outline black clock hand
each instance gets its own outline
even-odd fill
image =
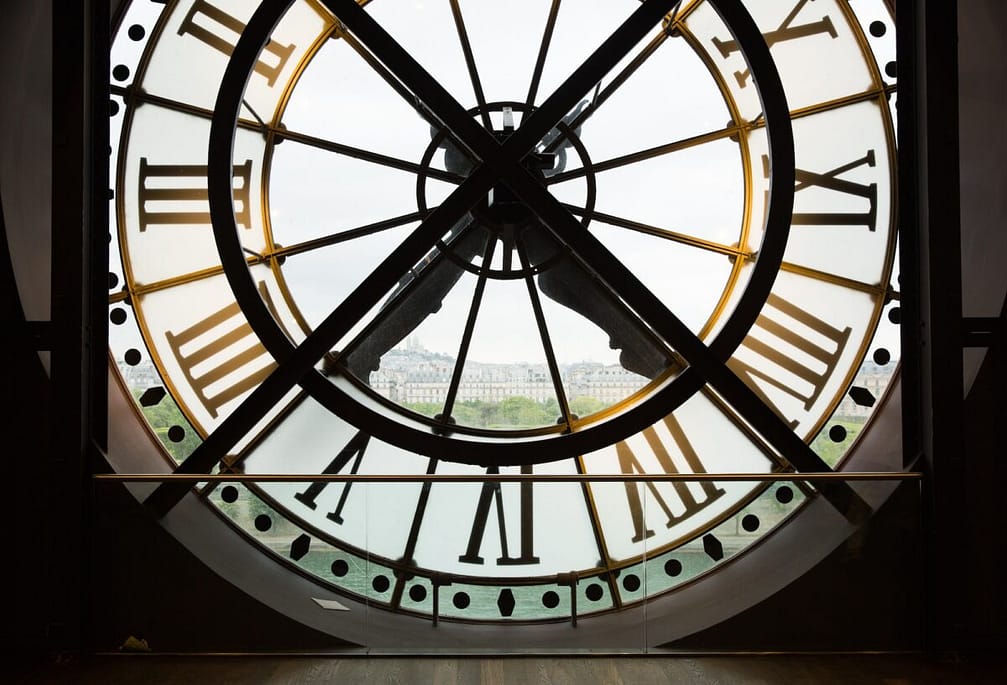
[[[604,286],[565,250],[557,262],[542,271],[537,278],[538,288],[551,299],[582,315],[608,334],[610,348],[620,350],[620,363],[625,369],[651,379],[655,378],[671,365],[673,360],[659,340]],[[522,234],[521,240],[532,263],[543,263],[560,251],[559,245],[544,226],[537,223]]]
[[[455,260],[447,258],[439,249],[434,249],[403,278],[384,306],[386,310],[379,313],[380,321],[374,328],[365,331],[344,356],[346,368],[362,381],[368,384],[370,374],[379,369],[381,358],[412,332],[429,316],[439,311],[445,297],[456,284],[464,270]],[[453,229],[449,248],[458,259],[467,262],[485,250],[488,233],[482,226],[472,225],[471,217],[464,217]]]

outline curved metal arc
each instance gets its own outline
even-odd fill
[[[268,350],[278,362],[278,366],[207,438],[175,471],[182,473],[207,472],[296,384],[308,376],[318,376],[313,367],[338,339],[396,283],[398,278],[418,262],[455,221],[491,188],[494,180],[488,168],[478,169],[463,183],[409,236],[295,349],[273,319],[258,293],[245,262],[233,213],[231,167],[234,134],[243,92],[262,44],[293,0],[265,0],[250,19],[233,52],[224,74],[211,127],[208,154],[208,195],[216,245],[229,283],[246,317]],[[165,484],[156,489],[146,501],[157,514],[163,515],[183,497],[188,488]]]
[[[530,204],[544,207],[544,214],[557,208],[555,201],[508,153],[523,143],[515,133],[506,152],[494,143],[493,158],[478,168],[415,233],[387,260],[299,348],[290,353],[290,344],[270,318],[257,294],[251,299],[245,291],[242,303],[251,305],[245,315],[280,362],[279,367],[210,437],[202,449],[179,468],[183,472],[208,471],[224,451],[244,434],[278,398],[299,381],[326,406],[373,433],[383,433],[398,425],[394,420],[354,401],[311,369],[346,324],[338,318],[350,316],[377,303],[365,290],[379,287],[384,280],[390,289],[398,275],[412,266],[448,226],[502,177]],[[230,201],[229,148],[242,88],[259,51],[254,36],[258,36],[260,46],[271,28],[269,11],[273,11],[272,22],[289,2],[266,1],[248,26],[228,67],[229,80],[220,97],[226,106],[219,109],[212,128],[211,143],[211,202],[216,205],[215,232],[223,257],[231,240],[232,256],[240,254]],[[592,449],[600,441],[615,442],[644,427],[686,399],[703,385],[703,378],[692,368],[632,412],[565,437],[546,454],[547,459],[559,459]],[[556,442],[550,438],[512,442],[450,441],[408,428],[409,439],[401,438],[408,449],[474,464],[529,463],[543,461],[543,444]],[[741,397],[752,392],[700,343],[696,359],[711,369],[725,373],[741,386]],[[149,500],[162,513],[184,495],[184,491],[166,492],[163,485]],[[550,100],[561,117],[564,112],[563,98],[574,99],[579,84],[572,78]],[[242,269],[228,268],[228,276],[239,298],[242,286],[254,288],[242,262]],[[562,207],[546,222],[571,230],[580,224]],[[752,420],[762,428],[775,426],[795,435],[764,405],[757,405],[771,414],[768,424],[763,415]],[[488,136],[471,118],[462,117],[478,131],[473,138],[477,146],[486,145]],[[543,115],[538,118],[545,132],[552,126]],[[756,301],[756,307],[749,310],[754,321],[762,302]],[[580,248],[574,230],[569,245]],[[738,327],[738,343],[748,327]],[[665,318],[661,328],[674,324],[674,320]],[[771,274],[761,300],[773,283]],[[774,438],[774,445],[792,446]],[[655,0],[643,6],[653,11]],[[534,131],[535,127],[523,126],[521,131]],[[720,0],[725,6],[738,0]],[[763,42],[764,60],[770,60]],[[763,38],[751,24],[758,41]],[[603,270],[613,265],[602,261]]]

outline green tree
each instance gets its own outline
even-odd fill
[[[582,418],[601,410],[606,406],[604,402],[592,396],[579,396],[569,401],[571,412]]]
[[[160,402],[153,406],[141,407],[141,411],[152,429],[168,453],[176,462],[180,462],[190,455],[201,443],[202,439],[183,414],[170,395],[165,395]],[[133,389],[134,398],[138,399],[143,392],[138,389]],[[181,430],[181,439],[176,441],[172,439],[178,437]]]

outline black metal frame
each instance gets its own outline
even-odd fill
[[[719,0],[714,4],[736,36],[758,78],[768,131],[774,173],[765,237],[753,275],[737,307],[718,336],[708,348],[558,202],[521,166],[521,161],[599,79],[676,4],[670,0],[648,0],[551,96],[502,144],[480,126],[353,0],[327,0],[325,4],[406,90],[415,93],[425,112],[440,122],[474,159],[482,160],[465,181],[408,237],[295,349],[268,312],[250,278],[238,240],[232,211],[231,146],[245,83],[261,47],[289,4],[289,0],[266,0],[250,20],[232,54],[216,104],[209,145],[209,198],[218,250],[230,284],[249,321],[279,366],[177,469],[178,473],[205,473],[297,382],[327,407],[364,429],[415,453],[485,466],[528,464],[571,457],[628,437],[668,413],[707,383],[799,471],[825,471],[828,467],[724,362],[747,335],[770,291],[786,245],[793,202],[794,174],[793,141],[785,95],[765,41],[738,0]],[[608,421],[563,435],[522,441],[444,439],[443,432],[416,428],[364,406],[315,371],[314,366],[361,315],[368,311],[476,202],[502,180],[567,248],[609,286],[616,283],[624,301],[690,364],[686,370],[641,405]],[[821,493],[851,520],[861,520],[870,509],[845,482],[822,485]],[[146,501],[160,515],[167,511],[185,495],[185,486],[165,482]]]

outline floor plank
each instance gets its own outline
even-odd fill
[[[876,685],[1000,685],[1007,682],[1007,662],[939,662],[922,655],[894,655],[690,656],[673,655],[609,656],[518,656],[496,657],[358,656],[304,657],[262,656],[222,657],[136,655],[93,657],[85,661],[39,664],[0,671],[0,681],[27,685],[120,683],[124,685],[195,685],[199,683],[264,683],[280,685],[303,685],[313,683],[355,683],[461,685],[505,685],[510,683],[556,685],[644,685],[651,683],[684,683],[700,685],[802,685],[809,684]]]

